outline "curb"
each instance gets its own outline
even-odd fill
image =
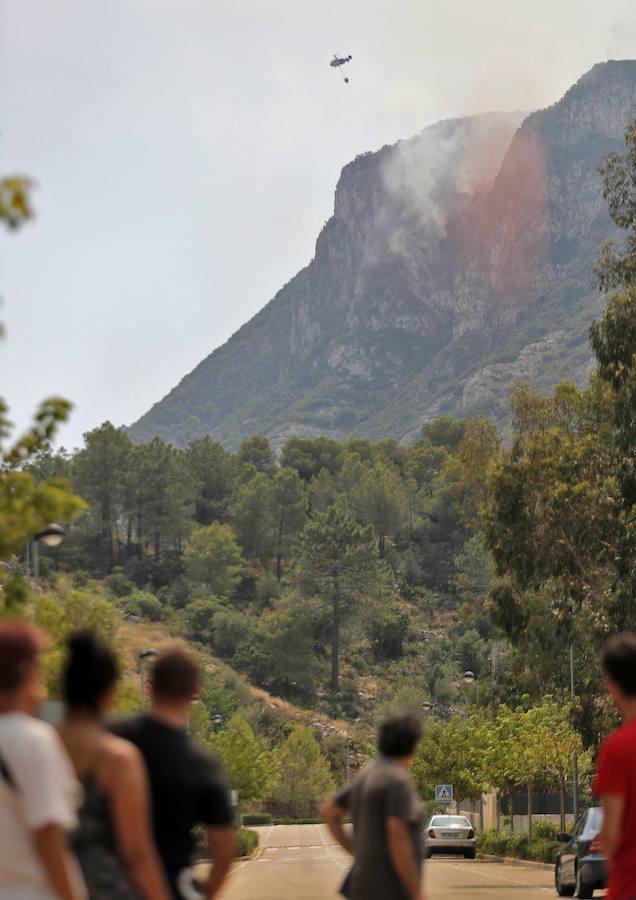
[[[499,863],[512,866],[525,867],[529,867],[539,869],[546,871],[554,871],[554,864],[544,863],[530,860],[526,860],[510,857],[502,857],[478,853],[476,858],[484,862]]]

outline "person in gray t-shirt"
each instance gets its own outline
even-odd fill
[[[422,734],[420,722],[410,714],[389,717],[381,724],[378,735],[379,757],[375,759],[323,806],[321,811],[324,821],[336,840],[355,858],[353,864],[340,892],[350,900],[427,900],[421,884],[422,853],[421,848],[422,806],[409,776],[408,767]],[[354,827],[352,837],[342,826],[348,813]]]

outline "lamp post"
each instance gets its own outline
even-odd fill
[[[476,684],[477,690],[477,705],[479,705],[480,699],[480,684],[477,676],[472,670],[468,670],[463,673],[462,679],[465,684]],[[479,801],[480,832],[484,830],[484,817],[483,794],[483,790],[480,790]]]
[[[27,545],[27,574],[29,574],[29,548],[30,550],[33,578],[38,579],[40,574],[39,559],[39,542],[50,548],[57,548],[63,541],[66,534],[65,529],[60,525],[56,523],[52,523],[43,529],[35,534],[31,540]]]
[[[148,648],[140,653],[138,658],[139,660],[140,686],[140,710],[143,711],[145,703],[145,664],[147,660],[157,656],[159,652],[153,648]]]
[[[579,806],[578,787],[578,757],[576,751],[572,758],[573,799],[573,806],[574,822],[577,819]],[[572,703],[574,706],[575,696],[575,671],[574,648],[571,644],[569,649],[570,655],[570,684]]]

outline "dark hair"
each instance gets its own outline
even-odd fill
[[[0,622],[0,693],[12,692],[19,688],[33,665],[40,651],[46,647],[48,640],[44,632],[39,629],[18,620],[7,619]]]
[[[378,748],[381,754],[388,757],[402,757],[411,755],[422,736],[423,732],[422,725],[416,716],[409,714],[396,714],[388,717],[380,724],[378,732]]]
[[[199,669],[194,657],[191,653],[180,647],[173,647],[160,653],[156,660],[151,673],[151,685],[154,698],[160,701],[186,701],[194,698],[199,688],[201,679]]]
[[[611,638],[605,645],[602,656],[602,666],[604,671],[620,688],[625,695],[631,697],[636,696],[636,635],[631,633],[624,633]]]
[[[74,632],[67,640],[68,656],[63,674],[62,689],[63,697],[70,710],[98,711],[100,700],[117,682],[119,675],[119,665],[114,651],[89,630]]]

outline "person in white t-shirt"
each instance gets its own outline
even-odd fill
[[[0,897],[4,900],[85,900],[86,893],[80,873],[67,841],[67,834],[76,824],[75,810],[81,793],[68,758],[55,729],[33,717],[43,699],[38,657],[46,642],[44,632],[18,621],[0,620]]]

